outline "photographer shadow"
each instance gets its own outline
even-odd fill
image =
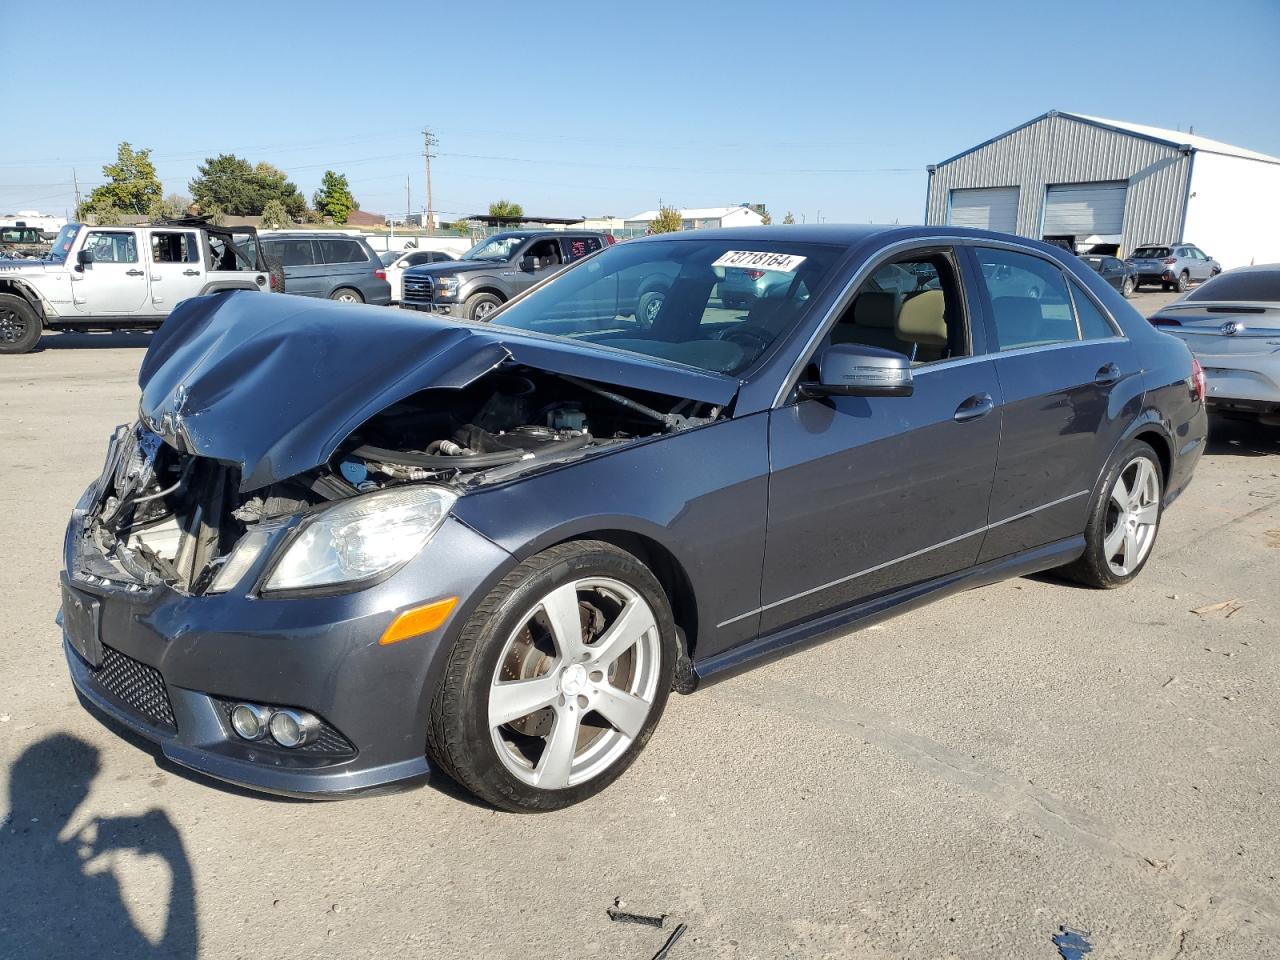
[[[83,740],[58,733],[30,746],[10,767],[8,817],[0,842],[0,896],[6,905],[0,913],[0,956],[13,960],[52,957],[193,958],[197,956],[197,928],[192,871],[179,833],[163,810],[154,809],[139,817],[97,818],[72,834],[66,832],[99,770],[99,750]],[[122,852],[161,858],[170,873],[169,900],[159,943],[146,935],[134,922],[124,898],[114,860]]]

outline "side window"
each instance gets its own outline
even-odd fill
[[[1071,293],[1079,323],[1080,331],[1084,341],[1117,337],[1118,334],[1109,321],[1087,293],[1077,283],[1071,281]]]
[[[415,266],[432,262],[433,258],[429,252],[421,252],[417,253],[411,254],[405,260],[405,266]]]
[[[129,232],[92,231],[88,236],[83,249],[92,252],[94,261],[106,263],[137,263],[139,259],[136,234]]]
[[[559,247],[555,238],[546,238],[536,242],[528,250],[525,256],[531,256],[538,259],[540,268],[556,265],[562,262]]]
[[[572,263],[600,249],[602,243],[595,237],[571,237],[565,239],[564,243],[568,262]]]
[[[365,262],[368,258],[360,244],[352,240],[332,238],[323,238],[316,241],[319,248],[319,258],[318,262],[326,264],[339,264]]]
[[[268,253],[280,261],[285,267],[294,266],[314,265],[315,260],[310,239],[283,239],[267,241]]]
[[[198,263],[200,259],[200,252],[196,234],[187,232],[153,231],[151,235],[151,251],[152,261],[156,263]]]
[[[1122,264],[1117,258],[1106,258],[1104,262],[1105,268],[1111,271],[1120,270],[1124,269]]]
[[[965,322],[963,299],[953,258],[949,251],[931,250],[910,255],[879,266],[860,288],[831,331],[829,342],[858,344],[896,351],[909,357],[918,365],[969,355],[971,350]]]
[[[1016,252],[979,247],[975,248],[991,302],[997,349],[1002,351],[1078,340],[1079,336],[1065,280],[1060,269],[1049,261]]]

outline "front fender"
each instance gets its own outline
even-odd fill
[[[57,317],[58,313],[44,296],[33,286],[17,276],[2,277],[3,281],[0,285],[0,293],[7,288],[14,293],[23,297],[33,308],[43,323],[50,317]]]

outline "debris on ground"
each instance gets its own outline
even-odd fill
[[[667,915],[650,916],[632,913],[622,910],[623,903],[621,898],[615,898],[613,906],[609,907],[606,911],[611,921],[648,926],[663,929]]]
[[[1231,599],[1191,609],[1190,612],[1197,615],[1204,616],[1213,613],[1226,611],[1225,616],[1229,617],[1239,610],[1241,606],[1248,602],[1247,600],[1242,601],[1238,598],[1231,598]]]
[[[1079,960],[1092,951],[1093,946],[1088,939],[1090,933],[1072,928],[1065,925],[1060,925],[1058,934],[1053,937],[1053,942],[1057,947],[1062,960]]]
[[[677,925],[666,942],[658,952],[653,956],[652,960],[664,960],[669,954],[671,950],[686,930],[686,925],[682,923]]]

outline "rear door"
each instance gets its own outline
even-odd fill
[[[984,562],[1082,533],[1090,496],[1106,461],[1141,405],[1142,381],[1131,344],[1092,295],[1053,260],[1035,253],[975,246],[971,250],[983,279],[983,308],[1004,404],[1002,434],[991,504],[990,528],[978,559]]]
[[[282,263],[285,272],[287,293],[308,296],[327,296],[328,290],[323,266],[318,266],[312,238],[279,237],[262,240],[265,252]]]
[[[199,294],[205,283],[205,271],[198,232],[188,230],[170,230],[152,229],[145,232],[146,244],[149,261],[150,296],[149,311],[160,316],[167,315],[180,301]]]
[[[142,260],[138,242],[138,230],[95,229],[89,231],[82,248],[93,256],[92,262],[74,267],[72,275],[74,304],[78,313],[101,317],[148,315],[149,287],[147,272]]]
[[[372,267],[363,246],[352,238],[321,238],[316,241],[318,263],[323,263],[328,280],[328,288],[323,295],[327,295],[340,287],[349,287],[360,291],[367,296],[366,285],[372,278]]]
[[[829,343],[854,343],[894,350],[916,357],[912,397],[791,399],[771,413],[769,514],[760,631],[766,635],[889,592],[964,569],[976,562],[985,528],[1000,435],[1000,397],[994,362],[983,354],[981,330],[974,331],[965,297],[957,251],[948,247],[932,247],[893,258],[894,272],[881,265],[855,295],[811,359],[815,365]],[[874,278],[890,272],[916,278],[912,291],[885,290]]]

